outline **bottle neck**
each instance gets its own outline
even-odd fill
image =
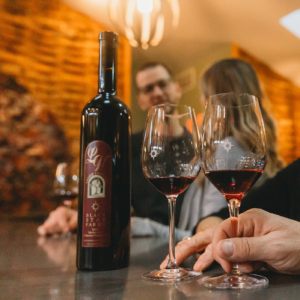
[[[100,39],[100,44],[99,67],[99,74],[98,89],[98,93],[104,94],[116,95],[117,77],[117,56],[118,44],[116,40],[112,38],[106,38],[104,39]]]

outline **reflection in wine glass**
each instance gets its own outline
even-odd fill
[[[63,162],[58,165],[56,169],[55,179],[53,186],[54,191],[53,192],[54,196],[61,199],[61,203],[67,207],[71,208],[74,200],[78,195],[78,168],[70,163]]]
[[[175,256],[175,234],[174,217],[176,201],[177,196],[186,189],[196,178],[200,170],[199,141],[199,134],[194,111],[191,107],[178,105],[158,105],[150,109],[144,133],[144,139],[142,149],[142,167],[145,177],[162,193],[167,197],[169,209],[169,261],[166,269],[153,271],[142,275],[143,279],[166,281],[175,281],[188,280],[199,277],[202,273],[188,270],[178,267]]]
[[[204,172],[207,177],[224,196],[228,203],[233,231],[232,233],[233,237],[237,237],[238,233],[238,214],[241,201],[248,190],[252,187],[262,174],[266,163],[266,140],[264,126],[258,101],[254,96],[246,94],[226,93],[217,95],[211,96],[206,105],[203,119],[201,137],[201,153],[202,165]],[[206,277],[202,279],[202,285],[209,288],[226,289],[249,289],[268,286],[268,279],[258,275],[247,275],[242,273],[238,268],[238,264],[234,262],[232,271],[226,275]]]

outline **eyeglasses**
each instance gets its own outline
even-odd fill
[[[171,79],[163,79],[156,81],[157,82],[144,86],[146,87],[138,88],[138,90],[139,92],[145,94],[149,94],[153,92],[155,87],[156,86],[163,90],[167,88],[169,85],[171,81]]]

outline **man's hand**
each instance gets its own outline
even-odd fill
[[[215,228],[213,239],[213,256],[222,266],[225,271],[229,272],[232,267],[231,262],[238,262],[242,272],[251,272],[259,268],[264,264],[268,268],[279,273],[294,274],[300,274],[300,223],[289,219],[285,218],[257,209],[253,209],[244,213],[239,216],[239,227],[238,232],[239,238],[230,238],[232,230],[230,218],[226,220]]]
[[[39,235],[43,236],[65,232],[70,232],[74,231],[77,227],[77,211],[61,206],[60,205],[57,209],[51,212],[48,218],[44,223],[43,225],[39,226],[37,230],[39,234]]]

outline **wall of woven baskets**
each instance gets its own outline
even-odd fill
[[[264,91],[267,96],[269,103],[265,104],[270,107],[268,108],[276,120],[278,141],[280,154],[287,164],[292,162],[296,159],[300,157],[300,88],[284,77],[275,72],[268,66],[237,46],[233,44],[232,51],[233,57],[241,58],[252,64],[263,84]]]
[[[41,0],[0,0],[0,73],[10,75],[21,85],[28,89],[30,95],[42,104],[43,108],[53,114],[57,121],[57,125],[62,127],[67,137],[70,153],[77,160],[79,152],[80,118],[82,109],[87,102],[97,94],[99,42],[98,38],[99,32],[107,29],[96,22],[70,8],[58,0],[45,1]],[[129,105],[130,101],[131,48],[126,39],[121,35],[119,39],[118,95]],[[4,209],[3,200],[11,213],[16,214],[25,214],[31,211],[50,210],[54,207],[50,202],[45,205],[37,204],[42,199],[31,199],[32,204],[21,205],[22,200],[12,197],[7,199],[8,193],[1,192],[0,197],[0,214]],[[44,176],[53,178],[53,168]],[[4,165],[2,152],[0,148],[0,164]],[[5,183],[0,179],[0,188],[5,188]],[[20,189],[27,189],[21,183]],[[48,192],[42,197],[49,198]],[[32,173],[32,181],[37,180]],[[50,185],[45,189],[50,192]],[[1,105],[5,102],[3,97]],[[35,195],[30,193],[31,197]]]

